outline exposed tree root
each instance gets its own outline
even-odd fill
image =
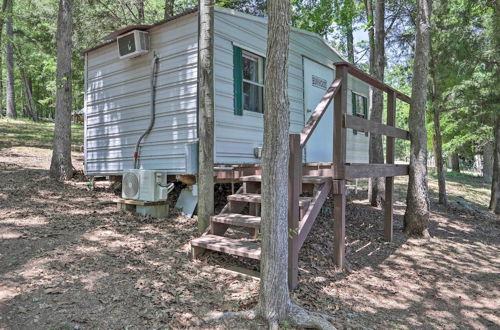
[[[289,317],[290,323],[294,326],[304,328],[313,328],[323,330],[335,330],[336,328],[329,322],[333,320],[333,317],[323,314],[309,311],[295,304],[291,304],[288,317]]]
[[[337,329],[330,323],[335,319],[328,315],[309,311],[295,304],[291,304],[288,315],[287,320],[293,326],[301,328],[312,328],[322,330],[333,330]],[[254,320],[259,316],[255,309],[250,310],[235,312],[211,312],[203,319],[207,322],[232,319]],[[279,329],[279,323],[274,320],[268,320],[269,329]]]

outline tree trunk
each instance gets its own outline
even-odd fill
[[[348,54],[348,61],[353,64],[355,63],[354,48],[354,38],[353,34],[352,17],[347,24],[346,29],[347,52]]]
[[[289,0],[274,0],[268,2],[269,19],[268,26],[268,40],[265,75],[265,86],[264,139],[262,161],[262,235],[261,274],[259,302],[260,306],[259,314],[271,323],[285,320],[290,306],[288,283],[288,171],[282,169],[288,169],[289,159],[289,103],[287,91],[288,79],[288,51],[290,24],[290,5]]]
[[[174,10],[175,0],[165,0],[164,17],[164,19],[168,19],[168,18],[173,16],[174,14]]]
[[[385,18],[385,4],[384,0],[377,0],[375,11],[375,38],[374,49],[371,50],[371,56],[373,56],[373,68],[372,73],[374,77],[383,82],[384,80],[385,58],[385,30],[384,26]],[[369,157],[370,163],[379,164],[383,164],[384,162],[382,135],[371,133],[369,141]],[[376,206],[380,205],[383,198],[385,189],[384,178],[370,178],[369,182],[368,197],[371,205]],[[372,91],[372,105],[370,119],[378,123],[382,123],[383,107],[383,92],[374,88]]]
[[[7,116],[11,118],[17,118],[15,103],[15,96],[14,73],[14,66],[13,31],[13,0],[8,0],[6,11],[7,16],[6,23],[7,38],[6,49],[7,78],[6,101],[6,108]]]
[[[460,173],[459,154],[455,152],[450,155],[451,166],[453,171]]]
[[[482,166],[482,170],[483,178],[485,182],[490,183],[492,182],[493,171],[494,149],[495,145],[494,142],[490,142],[485,145],[483,151]]]
[[[214,79],[213,72],[213,33],[214,23],[213,0],[200,0],[199,7],[199,16],[200,22],[198,64],[199,62],[198,85],[198,102],[199,106],[198,123],[199,156],[198,180],[199,192],[198,215],[198,229],[201,234],[208,227],[210,217],[214,212],[214,181],[213,177],[214,169],[214,109],[213,81]]]
[[[25,68],[21,68],[21,74],[23,81],[24,88],[23,88],[25,96],[28,115],[33,121],[37,121],[37,114],[35,102],[34,102],[32,94],[32,83],[31,79],[26,73],[24,69]]]
[[[0,117],[3,113],[3,72],[2,59],[2,55],[0,51]],[[7,11],[6,10],[8,4],[8,0],[3,0],[2,7],[2,15],[0,18],[0,46],[1,44],[3,27],[4,25],[5,19],[3,14]]]
[[[364,0],[365,2],[365,7],[367,18],[368,31],[369,43],[370,54],[369,59],[369,67],[370,67],[369,71],[371,75],[373,75],[374,63],[374,58],[373,54],[375,47],[375,36],[374,32],[373,13],[373,5],[372,0]]]
[[[427,173],[427,137],[425,121],[425,115],[427,98],[429,66],[430,44],[430,19],[431,11],[430,0],[418,0],[418,9],[416,42],[414,59],[412,89],[412,101],[410,106],[409,123],[409,127],[411,138],[409,180],[407,198],[407,207],[404,219],[404,229],[405,233],[413,235],[424,236],[428,235],[428,225],[430,205],[428,196]]]
[[[493,173],[491,191],[491,196],[489,208],[496,214],[500,214],[500,115],[497,115],[494,130],[494,143],[493,168]]]
[[[146,0],[137,0],[136,5],[137,11],[138,15],[137,13],[138,24],[144,24],[145,20],[144,1]]]
[[[433,109],[434,131],[433,142],[435,158],[438,180],[439,195],[438,202],[440,204],[447,205],[446,183],[445,178],[445,165],[443,160],[442,145],[442,140],[440,122],[440,107],[433,103]]]
[[[50,175],[54,178],[64,180],[70,179],[73,175],[71,156],[71,123],[72,101],[72,69],[71,65],[72,55],[72,31],[73,27],[72,14],[72,0],[60,0],[57,27],[57,45],[56,104],[55,125],[52,157],[50,169]]]

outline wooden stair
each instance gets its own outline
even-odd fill
[[[260,229],[261,222],[260,213],[260,205],[262,198],[260,194],[260,184],[262,179],[260,175],[252,175],[239,178],[243,185],[236,193],[227,197],[228,203],[219,214],[211,217],[210,222],[210,231],[206,234],[191,241],[192,254],[193,258],[196,258],[208,250],[215,251],[252,259],[260,259],[260,242],[257,240]],[[331,186],[331,177],[326,177],[304,176],[302,182],[305,191],[314,192],[312,197],[299,197],[299,215],[302,225],[300,228],[305,228],[305,234],[306,236],[329,191]],[[229,227],[243,228],[243,232],[250,231],[251,237],[231,238],[224,236]],[[249,214],[242,214],[247,209]],[[306,187],[312,188],[314,189],[306,189]]]

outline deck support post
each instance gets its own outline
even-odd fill
[[[394,181],[394,177],[386,177],[385,182],[384,223],[384,239],[389,242],[391,242],[393,238],[393,199]],[[388,92],[387,95],[387,126],[395,126],[395,112],[396,96],[395,92]],[[386,164],[394,164],[395,142],[394,137],[386,136]]]
[[[340,180],[338,183],[339,191],[340,193],[333,195],[334,201],[334,261],[335,265],[341,269],[345,268],[344,267],[345,257],[345,223],[346,205],[345,184],[345,180]]]
[[[298,265],[299,243],[299,219],[300,215],[299,205],[299,201],[302,185],[302,153],[300,145],[300,134],[289,134],[290,158],[289,162],[288,199],[288,237],[288,280],[289,288],[292,290],[296,288],[298,284]]]
[[[345,184],[346,143],[346,130],[343,121],[347,108],[348,66],[341,64],[336,66],[336,79],[340,79],[342,83],[339,90],[335,96],[334,101],[334,120],[333,125],[334,129],[333,144],[333,158],[332,171],[334,180],[339,180],[338,186],[339,190],[334,196],[334,258],[334,264],[342,270],[344,266],[345,252],[345,213],[346,207]]]

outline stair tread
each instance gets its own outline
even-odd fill
[[[194,246],[238,256],[254,259],[260,259],[261,250],[259,246],[255,241],[241,240],[237,239],[233,239],[226,237],[215,235],[207,234],[191,241],[191,245]]]
[[[303,183],[310,184],[321,184],[326,182],[331,179],[330,177],[322,176],[303,176]],[[261,175],[252,175],[250,176],[246,176],[240,177],[240,181],[245,182],[261,182],[262,178],[261,179]]]
[[[230,195],[226,198],[230,201],[250,202],[253,203],[261,203],[261,196],[260,194],[248,193],[243,193],[241,194],[236,194]],[[304,203],[309,203],[312,199],[311,197],[300,197],[299,201],[299,205],[302,206],[306,204]]]
[[[237,225],[245,227],[258,228],[260,227],[261,218],[257,216],[239,214],[235,213],[229,213],[225,214],[221,214],[211,217],[212,221],[215,222],[228,224]]]

